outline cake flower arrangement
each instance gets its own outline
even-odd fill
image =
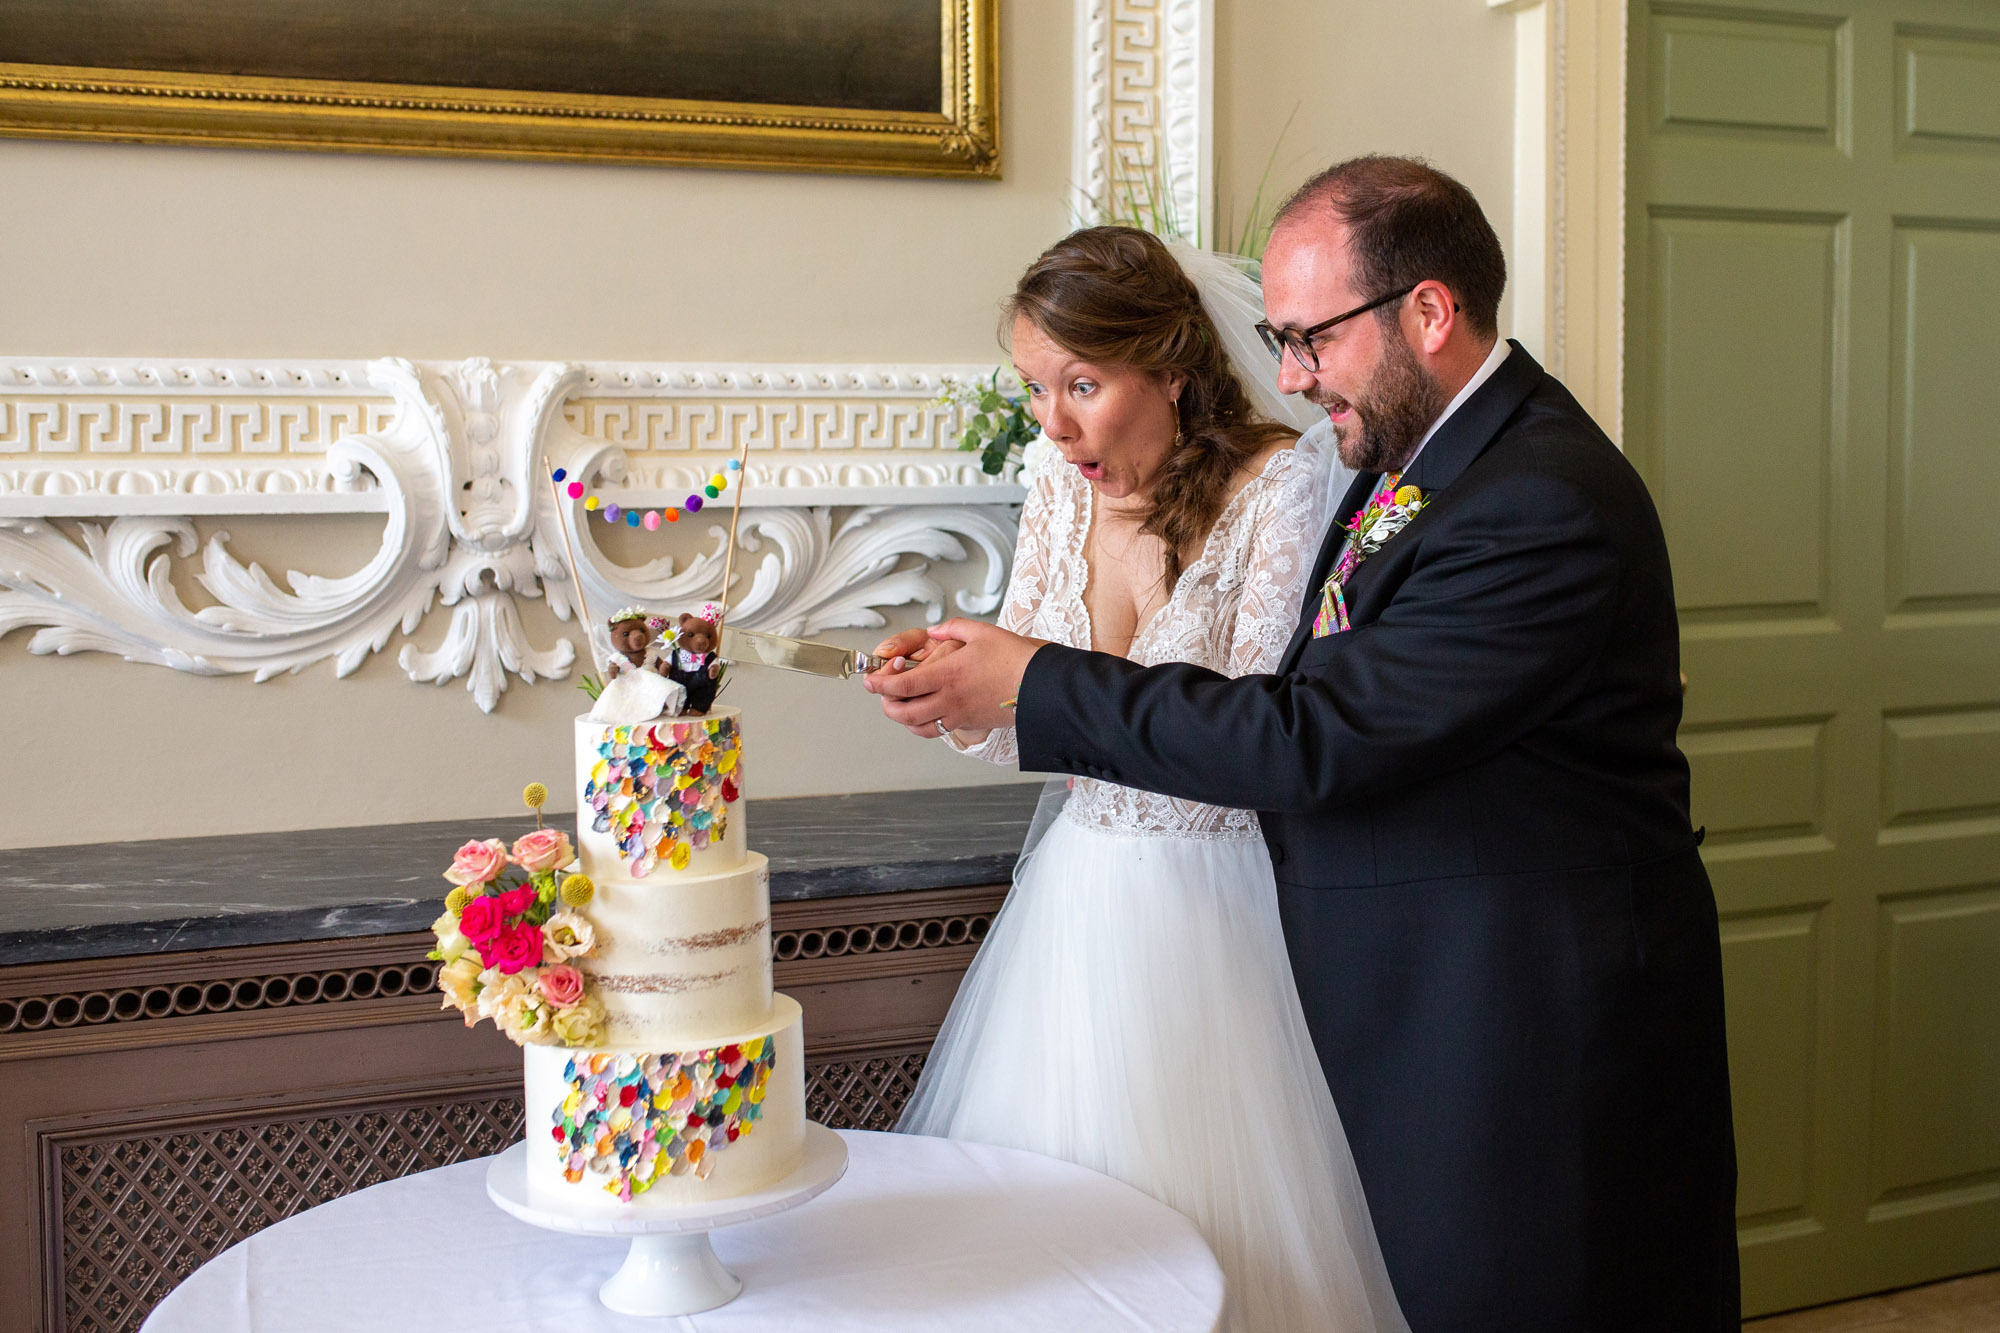
[[[518,1044],[590,1046],[601,1037],[605,1011],[573,960],[589,955],[595,944],[595,929],[583,910],[594,894],[594,885],[583,873],[562,873],[578,859],[567,835],[558,829],[539,827],[508,845],[496,838],[469,841],[459,848],[443,876],[455,886],[445,898],[445,911],[431,924],[438,943],[428,956],[443,963],[437,979],[446,1007],[460,1009],[468,1026],[487,1018]],[[548,794],[544,785],[535,782],[524,791],[524,801],[538,811]]]

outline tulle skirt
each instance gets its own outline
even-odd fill
[[[1076,1162],[1125,1181],[1190,1217],[1207,1238],[1229,1280],[1229,1329],[1252,1333],[1399,1333],[1406,1328],[1387,1278],[1342,1128],[1306,1029],[1284,946],[1268,854],[1261,840],[1117,834],[1059,818],[1017,871],[1015,886],[961,986],[899,1129],[1021,1148]]]

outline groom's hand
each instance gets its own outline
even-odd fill
[[[865,677],[867,689],[882,696],[885,715],[918,735],[936,735],[938,722],[955,731],[984,731],[1013,724],[1013,705],[1029,661],[1045,642],[1010,633],[983,622],[955,619],[926,632],[937,645],[922,661],[898,671],[893,665]],[[887,656],[908,658],[914,630],[885,642]]]

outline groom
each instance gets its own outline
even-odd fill
[[[1688,767],[1674,740],[1680,717],[1676,612],[1661,525],[1640,477],[1561,385],[1495,328],[1505,268],[1498,241],[1469,191],[1418,161],[1370,156],[1335,166],[1304,185],[1281,209],[1263,264],[1268,342],[1279,349],[1278,386],[1326,409],[1344,461],[1359,471],[1318,551],[1302,616],[1278,673],[1231,680],[1186,664],[1145,667],[956,620],[929,633],[959,643],[908,670],[869,677],[889,716],[916,731],[1017,725],[1021,768],[1076,774],[1260,813],[1299,991],[1403,1309],[1417,1333],[1684,1333],[1738,1328],[1735,1183],[1716,910],[1688,814]],[[920,645],[919,631],[883,646],[906,656]]]

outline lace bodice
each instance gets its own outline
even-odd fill
[[[1307,446],[1278,451],[1223,509],[1197,558],[1186,567],[1170,598],[1138,632],[1128,656],[1141,665],[1186,661],[1233,677],[1274,670],[1293,632],[1325,517],[1327,483],[1316,451]],[[1076,470],[1056,458],[1040,469],[1023,512],[1013,570],[997,623],[1010,631],[1076,648],[1092,647],[1092,630],[1084,598],[1089,576],[1085,553],[1096,500],[1094,491]],[[1256,815],[1077,777],[1062,817],[1109,831],[1228,838],[1258,836]],[[998,763],[1014,763],[1018,754],[1014,730],[997,730],[964,752]]]

